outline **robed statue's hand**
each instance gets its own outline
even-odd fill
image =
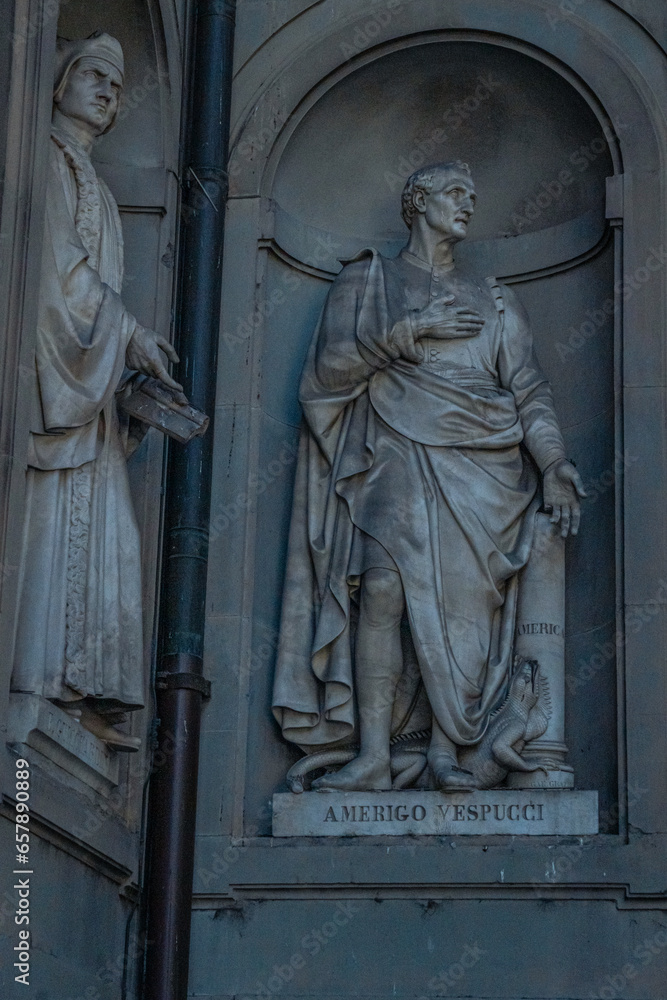
[[[575,536],[578,532],[580,520],[580,506],[579,499],[587,496],[580,476],[572,464],[565,459],[561,459],[553,464],[544,472],[543,487],[544,506],[546,510],[551,512],[551,523],[560,525],[562,537],[566,537],[570,533]]]
[[[477,311],[462,307],[455,307],[455,296],[450,294],[436,299],[426,307],[413,315],[412,319],[416,332],[416,338],[451,339],[470,338],[478,335],[484,325],[485,320]]]
[[[183,387],[170,376],[162,358],[161,351],[174,363],[178,363],[179,359],[177,354],[171,344],[162,336],[137,324],[136,328],[126,348],[126,363],[127,367],[152,377],[156,378],[173,391],[177,402],[188,403],[182,391]]]
[[[419,340],[429,338],[446,340],[468,338],[479,335],[485,321],[478,312],[466,308],[454,307],[455,296],[450,294],[436,299],[422,310],[414,311],[409,317],[397,322],[392,329],[391,338],[401,357],[411,362],[418,364],[422,362],[424,357],[424,350]]]

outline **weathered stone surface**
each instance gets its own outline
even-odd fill
[[[36,695],[12,693],[10,697],[11,705],[11,740],[30,746],[67,771],[99,791],[108,791],[119,783],[119,764],[117,755],[76,720],[54,704]]]
[[[277,837],[301,836],[432,835],[575,835],[596,834],[598,830],[598,792],[536,789],[528,791],[497,790],[449,794],[431,791],[351,792],[312,792],[299,795],[280,793],[273,796],[273,835]]]
[[[36,726],[14,711],[10,688],[26,509],[26,467],[43,238],[56,37],[82,38],[100,27],[100,10],[78,0],[60,6],[18,9],[14,2],[2,3],[1,77],[6,98],[0,111],[2,254],[0,335],[3,370],[0,504],[2,508],[2,680],[0,702],[3,739],[13,745],[2,753],[2,791],[7,798],[16,795],[16,752],[30,762],[30,858],[41,877],[31,881],[31,911],[41,913],[41,937],[34,944],[31,984],[46,994],[78,997],[94,991],[105,997],[119,991],[122,976],[133,981],[141,949],[133,944],[126,954],[126,931],[142,846],[140,830],[143,787],[151,765],[142,752],[124,756],[108,753],[74,718],[65,719],[54,705]],[[170,330],[173,268],[168,253],[175,243],[178,154],[182,35],[175,6],[166,21],[135,0],[109,0],[101,24],[119,39],[126,55],[126,101],[118,129],[104,136],[91,159],[98,176],[105,179],[120,205],[125,241],[125,280],[121,295],[127,310],[149,329]],[[156,514],[160,501],[164,439],[152,429],[128,463],[129,484],[141,534],[143,629],[143,663],[150,663],[157,553],[161,523]],[[4,858],[15,855],[13,813],[6,800],[2,829]],[[0,971],[0,996],[12,995],[16,971],[8,960]],[[132,734],[144,736],[151,712],[134,712]],[[42,635],[51,627],[37,615],[28,625]],[[145,669],[142,701],[147,704],[149,677]],[[166,92],[177,96],[173,107],[164,103]],[[72,917],[72,901],[77,899],[77,917]]]

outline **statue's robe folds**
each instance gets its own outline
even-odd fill
[[[548,384],[535,359],[526,315],[509,289],[452,272],[436,271],[407,252],[392,260],[367,250],[343,269],[330,291],[304,367],[300,395],[304,415],[297,469],[272,709],[286,738],[306,748],[353,737],[355,728],[352,604],[361,573],[375,565],[396,569],[401,577],[411,635],[425,688],[435,717],[443,731],[459,746],[478,740],[508,677],[514,626],[518,574],[530,555],[538,478],[533,461],[542,472],[565,454]],[[456,305],[478,310],[486,321],[476,337],[423,341],[424,359],[418,364],[401,359],[395,341],[398,322],[447,292],[456,296]]]
[[[109,711],[143,706],[143,648],[139,533],[131,501],[125,451],[127,440],[119,423],[115,395],[123,376],[126,347],[137,325],[120,300],[123,269],[123,244],[117,207],[108,189],[97,177],[86,152],[65,135],[54,131],[51,141],[37,336],[35,350],[36,376],[31,420],[27,481],[25,534],[21,572],[19,621],[12,689],[69,703],[90,696]]]

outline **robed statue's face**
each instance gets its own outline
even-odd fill
[[[449,171],[436,175],[431,193],[423,196],[423,212],[425,221],[428,227],[455,242],[465,239],[469,223],[474,212],[476,199],[475,187],[468,174]]]
[[[77,62],[70,72],[62,95],[58,101],[58,108],[63,115],[77,120],[87,126],[93,135],[101,135],[113,121],[117,111],[122,87],[122,79],[118,70],[104,59],[91,57],[84,57]]]

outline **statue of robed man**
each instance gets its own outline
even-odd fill
[[[130,494],[126,460],[132,441],[132,428],[118,417],[116,395],[131,369],[155,377],[178,394],[181,388],[168,374],[159,349],[173,361],[179,360],[167,340],[142,327],[122,304],[123,241],[118,208],[107,186],[97,175],[89,158],[94,140],[114,127],[124,78],[123,52],[116,38],[98,33],[82,41],[59,40],[56,61],[52,130],[50,139],[44,241],[35,350],[36,378],[30,426],[25,523],[18,630],[12,690],[42,695],[72,713],[91,731],[119,750],[136,750],[140,741],[115,729],[124,712],[142,708],[144,687],[140,539]]]
[[[273,703],[284,737],[308,750],[357,738],[359,755],[335,774],[324,774],[313,787],[348,790],[390,789],[389,739],[402,720],[394,718],[395,695],[404,665],[400,623],[405,615],[432,716],[432,737],[428,759],[437,787],[449,789],[470,787],[457,762],[457,750],[478,741],[509,677],[518,575],[530,557],[535,512],[543,500],[564,535],[577,531],[582,483],[565,452],[549,386],[535,359],[527,316],[510,288],[460,272],[453,263],[452,246],[465,237],[477,196],[468,167],[459,162],[424,168],[408,179],[403,195],[403,215],[411,233],[407,247],[392,260],[369,248],[348,263],[333,283],[307,357],[299,393],[304,415],[297,468]]]

